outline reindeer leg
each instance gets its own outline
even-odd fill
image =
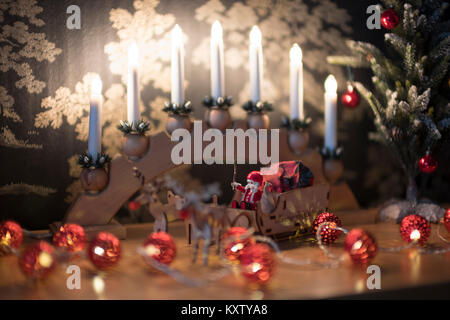
[[[221,245],[221,234],[220,230],[218,230],[217,235],[217,247],[216,254],[219,255],[220,255]]]
[[[168,226],[167,215],[163,212],[157,216],[159,217],[157,218],[155,217],[154,227],[154,231],[157,232],[161,231],[168,232]]]
[[[209,252],[209,248],[211,244],[212,236],[212,230],[210,225],[207,225],[203,233],[204,238],[203,249],[203,265],[206,266],[208,265]]]
[[[192,256],[192,264],[196,264],[194,263],[196,262],[199,248],[199,239],[194,239],[193,251]]]

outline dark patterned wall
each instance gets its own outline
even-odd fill
[[[115,126],[126,114],[126,65],[127,49],[131,41],[136,41],[143,56],[140,67],[141,104],[144,117],[151,120],[153,132],[161,130],[166,116],[161,110],[170,93],[170,31],[176,22],[182,27],[186,37],[186,76],[188,83],[186,95],[196,106],[195,115],[200,119],[204,111],[199,102],[209,91],[209,35],[211,23],[218,18],[224,27],[227,92],[239,105],[248,99],[247,54],[248,34],[252,25],[258,24],[262,30],[265,63],[264,98],[273,102],[277,110],[272,115],[272,126],[278,126],[282,113],[289,113],[288,51],[295,41],[301,45],[304,56],[306,113],[313,118],[312,146],[322,145],[323,119],[323,81],[330,71],[336,75],[342,92],[346,80],[344,69],[325,64],[326,55],[346,54],[345,39],[371,40],[381,45],[383,32],[366,30],[366,7],[374,1],[362,0],[307,0],[303,1],[271,0],[226,1],[214,0],[182,1],[131,0],[97,1],[44,1],[23,0],[0,2],[0,104],[1,108],[0,137],[1,174],[0,179],[0,218],[13,218],[29,227],[38,228],[60,219],[80,189],[77,179],[81,169],[76,164],[77,155],[87,149],[88,107],[88,85],[95,74],[101,75],[103,83],[104,106],[103,148],[112,156],[120,149],[120,134]],[[396,174],[388,153],[368,140],[368,131],[372,129],[371,115],[364,104],[353,110],[340,108],[339,139],[345,150],[345,176],[362,204],[368,205],[395,195],[401,195],[403,188],[400,175]],[[211,180],[211,176],[223,183],[224,199],[231,197],[228,185],[233,170],[228,165],[222,168],[202,166],[176,172],[177,178],[194,186]],[[75,4],[81,8],[81,30],[66,29],[67,7]],[[356,78],[367,82],[369,76],[365,70],[355,70]],[[232,113],[237,119],[245,115],[238,106],[233,106]],[[448,186],[442,181],[437,183],[436,196]],[[239,168],[240,174],[245,175],[246,168]]]

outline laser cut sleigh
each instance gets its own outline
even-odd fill
[[[274,207],[270,212],[264,211],[264,207],[260,201],[256,205],[256,210],[245,210],[234,208],[227,208],[227,214],[232,226],[252,227],[258,232],[265,236],[269,236],[279,240],[312,232],[312,224],[316,216],[327,209],[328,205],[329,191],[329,184],[318,184],[309,187],[290,190],[277,195],[273,194],[274,202]],[[239,197],[238,193],[235,197]]]

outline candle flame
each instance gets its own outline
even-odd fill
[[[250,40],[251,44],[256,45],[260,45],[262,40],[262,37],[260,29],[256,26],[253,26],[251,31],[250,34]]]
[[[223,35],[223,30],[221,25],[219,21],[217,19],[213,24],[211,30],[211,36],[212,40],[216,40],[216,41],[221,39]]]
[[[330,74],[326,79],[325,84],[325,91],[328,93],[336,93],[337,89],[337,82],[334,76]]]
[[[99,76],[97,76],[93,78],[91,85],[91,94],[96,95],[101,95],[102,87],[102,82]]]
[[[296,43],[295,43],[290,50],[290,60],[293,62],[300,62],[302,59],[302,51],[298,44]]]
[[[138,62],[138,58],[139,56],[138,52],[138,48],[135,42],[133,42],[130,46],[128,50],[128,61],[129,65],[133,66],[137,66]]]
[[[183,39],[182,30],[178,24],[176,24],[172,30],[172,45],[182,43]]]

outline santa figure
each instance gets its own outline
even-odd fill
[[[261,188],[263,181],[263,176],[257,171],[253,171],[248,174],[247,179],[247,184],[245,187],[238,183],[234,182],[231,184],[233,188],[236,188],[243,193],[240,204],[238,201],[233,201],[232,206],[234,208],[240,208],[250,210],[255,210],[255,204],[261,199],[262,195],[262,188]]]

